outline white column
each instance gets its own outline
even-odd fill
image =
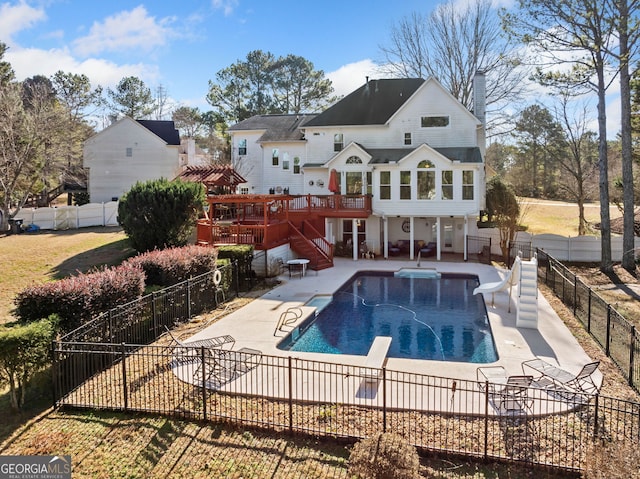
[[[353,259],[354,261],[358,260],[359,245],[358,244],[358,232],[357,221],[356,219],[352,219],[352,232],[353,254]]]
[[[384,216],[380,218],[383,223],[383,239],[382,252],[384,259],[388,259],[389,255],[388,246],[389,239],[388,241],[388,223],[387,218]]]
[[[468,232],[468,218],[466,214],[464,217],[463,242],[463,247],[464,249],[463,256],[464,262],[468,260],[467,240]]]
[[[440,216],[436,217],[436,226],[437,248],[437,253],[436,257],[437,261],[441,260],[441,244],[442,239],[441,230],[441,225]]]
[[[414,230],[414,217],[409,217],[410,225],[410,239],[409,237],[410,245],[410,260],[413,260],[414,258],[415,245],[414,244],[415,239]]]

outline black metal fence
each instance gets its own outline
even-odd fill
[[[565,305],[572,309],[574,315],[619,368],[628,382],[636,391],[640,391],[640,337],[635,326],[628,321],[606,301],[581,280],[564,265],[538,248],[537,253],[539,279],[549,286]]]
[[[149,344],[153,342],[166,331],[165,327],[172,328],[175,324],[188,321],[195,316],[214,309],[221,303],[239,295],[239,279],[237,263],[232,263],[212,271],[144,296],[139,299],[119,306],[86,323],[62,337],[59,343],[64,344],[70,343],[117,344],[127,342],[141,344]],[[58,396],[72,390],[94,374],[111,365],[111,357],[84,351],[81,355],[58,355],[57,360],[62,371],[69,369],[77,372],[71,375],[67,374],[59,384]],[[72,362],[86,363],[81,370],[72,364],[66,366],[65,362]],[[217,270],[222,277],[217,277]]]
[[[491,247],[491,237],[466,236],[468,260],[475,261],[486,264],[491,264],[492,260]]]
[[[640,441],[640,404],[602,396],[594,396],[531,388],[525,400],[510,408],[506,402],[509,398],[504,391],[491,389],[489,383],[423,375],[382,369],[377,380],[363,375],[361,367],[286,357],[260,355],[250,352],[213,350],[214,363],[207,362],[211,351],[202,348],[172,350],[171,346],[83,343],[58,343],[55,348],[57,406],[155,413],[192,419],[229,422],[277,431],[300,432],[320,436],[358,439],[383,431],[398,433],[423,450],[438,451],[482,458],[502,459],[574,470],[581,468],[594,437],[605,437],[619,441]],[[111,365],[100,373],[90,375],[95,363]],[[72,378],[90,376],[70,391],[67,384],[78,382]]]

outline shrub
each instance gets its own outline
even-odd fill
[[[380,433],[374,436],[362,440],[353,447],[349,460],[349,473],[364,479],[413,479],[419,477],[419,459],[416,449],[400,436],[392,433]]]
[[[596,442],[591,446],[587,455],[586,460],[583,477],[586,479],[640,479],[640,470],[637,465],[640,464],[640,451],[637,446],[629,442],[613,442],[604,440]]]
[[[183,246],[187,244],[195,227],[198,216],[204,202],[204,187],[198,183],[160,179],[142,183],[138,181],[121,199],[118,206],[118,219],[128,237],[134,249],[140,252],[144,252],[168,247]]]
[[[9,386],[10,403],[12,408],[18,410],[23,407],[28,384],[33,375],[50,363],[50,357],[51,343],[55,337],[58,319],[53,314],[50,318],[24,325],[20,325],[0,331],[0,384]]]
[[[162,250],[156,250],[141,254],[126,261],[125,263],[140,267],[145,273],[147,286],[152,285],[169,286],[216,269],[217,249],[204,246],[189,245],[191,246],[170,248]]]
[[[27,322],[36,321],[56,313],[60,319],[60,327],[65,331],[69,331],[83,323],[120,304],[124,304],[140,297],[144,290],[144,273],[139,266],[124,264],[118,267],[106,269],[87,274],[82,274],[54,282],[31,286],[18,293],[14,301],[16,305],[15,314],[21,320]]]

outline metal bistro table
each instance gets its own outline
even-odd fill
[[[289,270],[289,277],[296,273],[299,273],[301,278],[306,275],[307,266],[311,260],[302,258],[295,259],[289,260],[288,259],[287,263]]]

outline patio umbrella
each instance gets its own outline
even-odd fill
[[[335,193],[339,193],[339,188],[338,175],[336,170],[334,168],[330,171],[328,188],[330,192]]]

